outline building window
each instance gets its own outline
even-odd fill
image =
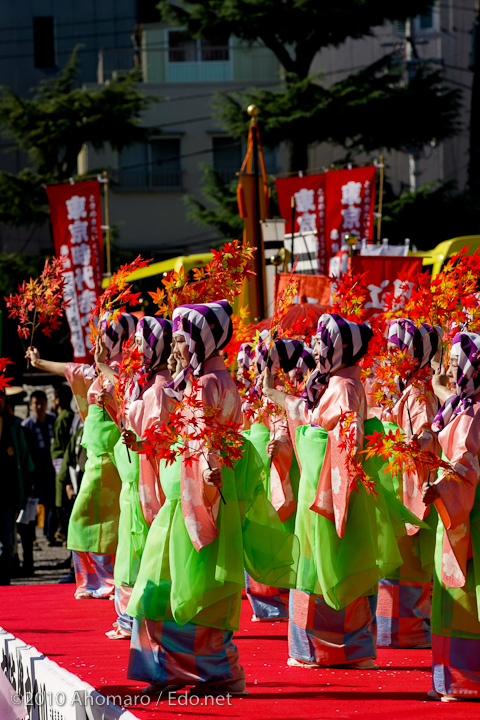
[[[214,137],[212,150],[213,154],[213,168],[220,176],[224,182],[229,182],[235,178],[240,169],[243,160],[241,143],[236,141],[231,137],[221,136],[223,137]]]
[[[415,19],[417,26],[418,32],[426,31],[430,31],[435,29],[435,16],[436,12],[434,6],[432,6],[422,14],[417,16]]]
[[[229,182],[235,179],[236,175],[239,171],[246,153],[246,146],[233,138],[228,136],[218,136],[212,138],[213,168],[225,182]],[[269,175],[277,173],[276,149],[262,146],[266,171]]]
[[[227,35],[215,41],[207,40],[200,40],[200,56],[202,62],[206,62],[229,61],[229,39]]]
[[[168,36],[168,42],[169,62],[197,62],[197,41],[190,36],[186,31],[169,31]]]
[[[168,32],[168,55],[170,63],[201,62],[229,61],[229,42],[228,35],[215,41],[205,39],[193,39],[186,31],[180,30],[172,30]]]
[[[54,19],[51,15],[47,17],[33,17],[33,24],[34,58],[34,66],[39,69],[46,68],[55,68],[55,49],[54,26]]]
[[[165,139],[157,139],[150,142],[152,185],[155,187],[171,187],[180,188],[182,184],[181,159],[181,143],[180,138],[167,138]]]
[[[432,7],[426,10],[424,14],[418,15],[412,18],[411,21],[412,32],[414,36],[418,34],[428,34],[436,31],[437,17],[437,10],[434,3]],[[404,37],[406,33],[406,22],[398,20],[393,22],[394,34],[400,37]]]
[[[120,156],[119,184],[123,188],[142,190],[147,189],[181,189],[182,183],[181,158],[180,159],[181,145],[180,138],[163,138],[152,140],[148,143],[138,143],[122,150]]]

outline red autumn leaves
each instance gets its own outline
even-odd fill
[[[19,336],[26,339],[30,337],[31,343],[36,330],[41,327],[45,335],[49,336],[60,327],[60,320],[66,303],[63,298],[64,288],[64,279],[63,274],[64,256],[57,258],[47,259],[42,273],[38,279],[31,278],[18,286],[17,293],[5,299],[7,308],[9,312],[9,317],[16,319],[18,324],[17,329]]]

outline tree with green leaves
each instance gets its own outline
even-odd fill
[[[28,98],[19,97],[11,88],[2,87],[0,97],[0,133],[12,140],[15,148],[27,152],[31,165],[16,175],[0,171],[0,216],[3,222],[13,226],[45,223],[49,217],[47,201],[42,185],[63,182],[76,173],[77,158],[84,144],[88,143],[97,150],[107,145],[117,150],[146,139],[151,131],[140,126],[141,114],[154,99],[145,95],[137,87],[140,77],[136,69],[114,78],[107,84],[99,88],[77,87],[79,69],[78,48],[76,48],[65,66],[55,78],[42,81]]]
[[[244,221],[239,215],[236,188],[237,180],[227,184],[222,178],[211,166],[203,164],[203,181],[202,194],[208,204],[204,205],[200,200],[188,195],[184,198],[187,209],[187,217],[198,225],[214,226],[222,237],[228,239],[236,239],[242,237]]]
[[[308,170],[308,147],[324,142],[343,148],[345,162],[354,161],[358,154],[397,150],[416,153],[432,141],[438,142],[455,134],[460,92],[445,88],[438,67],[432,69],[428,64],[417,64],[414,72],[409,72],[402,56],[394,52],[330,85],[320,75],[312,76],[311,69],[316,54],[324,48],[339,46],[348,39],[358,39],[372,35],[375,29],[388,21],[401,20],[424,13],[434,5],[433,0],[339,0],[335,3],[307,0],[209,0],[202,3],[162,0],[158,6],[163,20],[185,27],[193,36],[220,42],[230,34],[250,43],[259,42],[274,53],[282,69],[283,83],[276,89],[254,87],[243,93],[219,94],[214,109],[221,123],[232,137],[245,140],[249,119],[245,109],[253,102],[260,110],[261,133],[264,144],[273,147],[286,142],[289,148],[289,171]],[[453,187],[436,186],[420,189],[413,197],[404,192],[399,199],[390,196],[384,228],[392,238],[396,228],[402,227],[403,236],[412,236],[412,228],[407,232],[402,217],[410,223],[422,206],[436,212],[435,217],[444,218],[450,203],[464,209],[463,217],[470,222],[469,199],[464,195],[456,198]],[[207,200],[206,204],[195,198],[186,198],[189,217],[197,223],[215,226],[225,236],[238,237],[238,214],[235,202],[235,183],[226,184],[211,169],[205,176],[203,194]],[[423,248],[428,241],[421,223],[415,241]]]
[[[424,251],[432,249],[442,241],[451,238],[476,234],[478,230],[480,213],[480,204],[466,191],[458,193],[452,181],[427,183],[414,192],[403,191],[397,198],[387,187],[383,209],[382,234],[395,244],[402,244],[405,238],[409,238],[412,246]]]
[[[350,157],[363,151],[419,148],[433,139],[440,141],[456,131],[455,119],[458,106],[458,92],[442,87],[440,73],[425,66],[407,83],[404,65],[395,54],[389,56],[331,86],[327,86],[320,77],[311,77],[312,61],[323,48],[340,46],[345,40],[366,37],[387,21],[406,19],[431,9],[434,0],[344,0],[331,3],[314,0],[206,0],[201,3],[163,0],[157,5],[164,20],[184,27],[195,37],[215,40],[232,34],[250,43],[260,42],[276,56],[283,70],[285,84],[276,91],[254,88],[244,93],[222,95],[217,105],[217,112],[224,126],[233,137],[244,139],[249,118],[244,110],[253,102],[260,108],[263,142],[271,147],[285,141],[289,147],[289,171],[308,170],[308,147],[314,143],[327,142],[345,147]]]

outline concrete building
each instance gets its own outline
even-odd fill
[[[235,38],[226,38],[222,45],[192,40],[181,30],[160,24],[145,24],[142,30],[142,68],[146,93],[158,97],[158,102],[150,107],[143,120],[146,126],[159,128],[160,132],[147,143],[134,145],[119,153],[108,152],[96,153],[87,147],[80,161],[83,171],[104,166],[114,168],[111,211],[112,221],[118,221],[122,244],[176,255],[200,251],[219,237],[215,230],[196,226],[186,219],[185,194],[199,195],[204,164],[211,164],[227,182],[232,180],[240,168],[246,148],[223,131],[213,113],[212,106],[216,93],[243,90],[253,85],[277,85],[280,79],[280,66],[271,52],[258,45],[247,47]],[[275,173],[286,166],[286,153],[280,149],[265,149],[267,172]],[[121,53],[102,54],[100,62],[104,83],[122,64]]]
[[[136,65],[142,68],[144,92],[159,99],[141,120],[146,126],[160,128],[149,143],[133,146],[118,154],[108,150],[99,154],[86,146],[79,159],[79,171],[89,172],[107,168],[111,175],[111,220],[120,230],[120,246],[137,248],[162,257],[206,250],[218,237],[215,230],[196,226],[186,219],[184,196],[190,194],[201,197],[202,162],[212,165],[227,179],[233,179],[240,166],[245,148],[228,137],[214,117],[212,103],[215,93],[247,89],[253,85],[276,86],[281,82],[281,68],[272,53],[258,43],[248,47],[232,36],[217,44],[191,39],[182,29],[155,22],[154,3],[124,0],[85,1],[29,0],[17,4],[6,0],[0,4],[0,29],[9,38],[0,58],[0,80],[22,94],[43,77],[48,77],[65,62],[75,44],[82,43],[82,83],[106,83],[115,74]],[[406,34],[413,38],[420,62],[427,59],[443,64],[448,84],[463,89],[464,101],[461,112],[461,131],[456,138],[425,149],[418,158],[394,152],[387,160],[390,178],[397,190],[439,179],[455,179],[460,190],[465,184],[467,167],[471,32],[474,21],[474,0],[439,0],[430,14],[412,19],[410,29],[399,23],[378,28],[372,37],[344,43],[341,47],[324,50],[317,56],[311,72],[323,74],[326,82],[335,82],[354,69],[364,67],[396,48],[407,60],[412,58],[412,44],[405,40]],[[24,232],[1,229],[2,249],[32,252],[50,243],[48,230]],[[310,150],[310,169],[323,168],[342,157],[345,151],[321,145]],[[273,174],[287,171],[287,152],[283,147],[267,150],[267,169]],[[26,160],[17,154],[0,156],[0,168],[16,172]],[[366,156],[363,160],[368,164],[375,158]]]
[[[138,0],[36,0],[1,0],[0,5],[0,85],[9,87],[20,96],[28,97],[30,89],[35,87],[41,81],[53,77],[65,64],[75,46],[80,45],[79,55],[81,63],[80,83],[95,83],[97,79],[99,53],[103,47],[112,49],[121,48],[129,51],[129,68],[134,64],[134,48],[132,38],[142,8]],[[36,253],[43,249],[51,250],[52,244],[49,227],[12,229],[2,224],[0,219],[0,251]],[[12,147],[11,141],[0,135],[0,170],[16,174],[28,164],[28,157]]]
[[[377,28],[373,36],[359,40],[347,40],[341,47],[325,49],[318,54],[311,71],[323,74],[330,83],[338,82],[345,77],[345,70],[349,71],[370,65],[395,49],[412,68],[428,61],[442,69],[447,87],[461,89],[462,97],[459,118],[460,130],[454,138],[425,148],[416,159],[396,151],[385,158],[389,179],[396,190],[411,189],[435,180],[454,180],[459,190],[464,189],[467,177],[469,142],[469,122],[472,76],[470,68],[472,61],[472,34],[475,18],[475,0],[436,0],[435,6],[425,15],[414,18],[407,24],[398,22]],[[310,167],[327,166],[344,155],[343,149],[320,145],[310,152]],[[372,158],[364,157],[365,162],[370,162]],[[391,119],[385,118],[387,124]]]

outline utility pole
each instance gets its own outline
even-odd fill
[[[469,154],[468,183],[471,195],[474,200],[480,201],[480,0],[475,0],[475,18],[473,27],[472,50],[473,57],[472,58],[471,69],[473,73],[471,99],[469,138],[470,143]]]
[[[408,83],[410,83],[415,76],[421,62],[415,45],[414,32],[414,24],[412,18],[407,18],[405,22],[405,58],[407,70]],[[417,162],[419,158],[419,151],[417,147],[412,146],[409,150],[409,189],[412,194],[417,190]]]

